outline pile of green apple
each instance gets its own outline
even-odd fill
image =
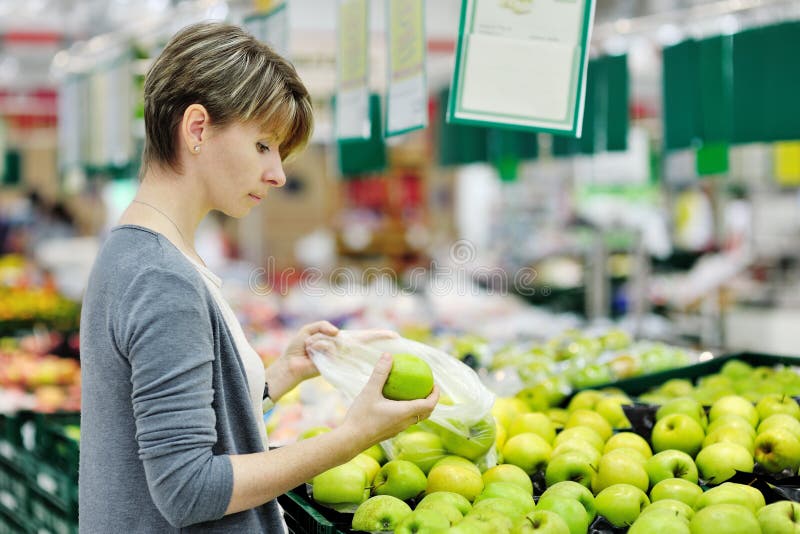
[[[764,396],[778,394],[792,396],[800,396],[800,374],[790,367],[783,366],[777,367],[760,366],[754,367],[742,360],[733,359],[726,362],[718,373],[700,377],[695,385],[689,379],[672,379],[640,396],[641,401],[660,405],[670,399],[678,397],[692,397],[707,406],[722,397],[732,395],[740,395],[753,402],[757,402]]]

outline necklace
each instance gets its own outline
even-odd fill
[[[193,247],[189,247],[180,229],[176,223],[163,211],[150,203],[134,199],[132,202],[142,204],[147,206],[153,209],[158,212],[166,218],[175,228],[179,234],[182,242],[185,247],[190,250],[197,256],[196,252]]]

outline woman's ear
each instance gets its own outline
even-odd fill
[[[192,104],[186,108],[181,125],[181,135],[183,143],[186,148],[190,153],[195,154],[200,152],[202,145],[206,138],[210,124],[210,117],[205,107],[200,104]]]

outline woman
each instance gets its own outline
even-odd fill
[[[419,401],[397,402],[384,399],[380,392],[391,367],[391,357],[385,356],[337,429],[308,440],[267,452],[261,405],[263,395],[275,401],[304,379],[318,374],[304,347],[314,333],[336,335],[337,329],[325,321],[304,326],[275,364],[265,370],[219,291],[220,280],[205,267],[193,246],[193,235],[201,219],[213,209],[241,218],[266,197],[270,188],[285,185],[282,161],[303,146],[310,136],[312,117],[309,95],[290,64],[235,26],[210,23],[187,27],[169,42],[148,73],[144,89],[146,138],[140,190],[98,254],[84,299],[81,334],[83,403],[80,478],[80,531],[87,533],[134,532],[284,532],[285,528],[275,497],[430,415],[438,399],[438,391]]]

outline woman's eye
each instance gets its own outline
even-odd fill
[[[269,151],[269,147],[268,146],[264,144],[259,142],[258,144],[257,142],[257,148],[258,152],[263,153]]]

